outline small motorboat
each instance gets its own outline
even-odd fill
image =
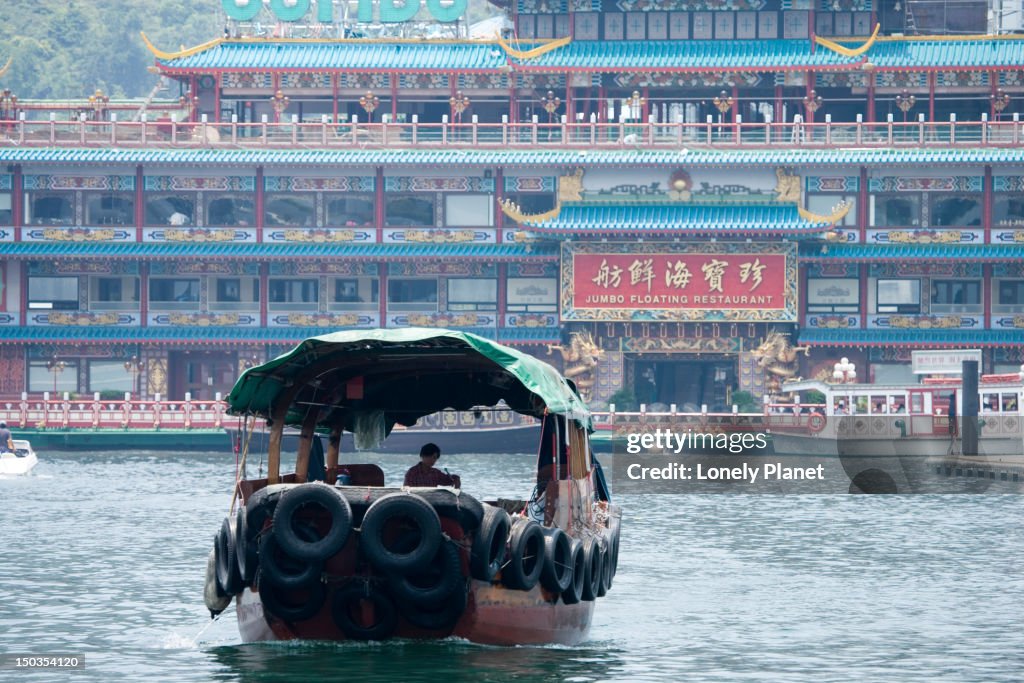
[[[591,415],[571,383],[547,363],[472,334],[436,329],[343,331],[308,339],[286,354],[243,373],[227,399],[232,414],[272,424],[267,478],[246,478],[244,451],[235,489],[236,513],[224,520],[208,558],[205,599],[212,615],[221,612],[234,598],[242,641],[292,640],[370,640],[456,637],[491,645],[576,644],[586,639],[597,599],[609,591],[617,566],[621,518],[590,451]],[[459,488],[461,482],[435,487],[384,487],[384,471],[376,464],[340,461],[343,432],[355,433],[357,441],[375,441],[440,410],[464,411],[500,405],[538,420],[539,449],[536,486],[529,498],[482,500]],[[281,472],[281,441],[285,426],[300,428],[301,435],[294,473]],[[328,434],[326,457],[319,468],[311,467],[316,432]],[[500,456],[496,454],[494,468],[501,472]]]
[[[34,468],[38,462],[37,457],[29,441],[25,440],[13,440],[14,448],[13,452],[6,450],[0,453],[0,475],[21,475],[26,474]]]

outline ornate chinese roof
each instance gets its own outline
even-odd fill
[[[0,147],[0,163],[51,162],[65,164],[142,164],[241,166],[265,165],[294,166],[369,166],[380,165],[403,166],[525,166],[566,165],[594,167],[627,165],[669,167],[747,167],[751,165],[779,165],[799,167],[851,164],[875,166],[991,164],[1024,164],[1024,148],[844,149],[760,149],[756,150],[672,149],[655,150],[638,148],[603,149],[461,149],[448,147],[444,149],[244,149],[56,148]]]
[[[920,329],[828,329],[806,328],[799,332],[799,343],[821,346],[895,346],[931,348],[975,348],[981,346],[1019,346],[1021,335],[1020,330],[973,330],[924,328]]]
[[[478,42],[445,42],[356,40],[338,41],[288,40],[268,41],[222,41],[212,42],[208,48],[196,52],[186,51],[185,56],[169,59],[158,59],[158,63],[173,70],[203,70],[264,71],[277,69],[330,70],[386,72],[394,70],[406,72],[501,70],[508,64],[505,53],[494,44]]]
[[[133,243],[24,242],[3,245],[2,250],[5,256],[15,259],[61,257],[91,258],[206,259],[277,260],[334,258],[357,259],[386,259],[390,261],[463,258],[498,261],[554,260],[558,258],[557,245],[540,243],[534,244],[489,244],[483,245],[452,243],[448,244],[317,244],[199,243]]]
[[[987,262],[1024,260],[1024,244],[1014,245],[964,245],[956,243],[932,243],[872,245],[868,244],[827,244],[810,246],[802,250],[800,256],[801,260],[840,262],[866,262],[870,263],[887,261],[934,260],[981,261]]]
[[[802,39],[710,41],[706,40],[652,41],[574,41],[534,56],[519,56],[536,50],[506,52],[498,43],[473,41],[365,40],[218,40],[176,53],[166,53],[151,47],[159,64],[169,71],[255,71],[292,70],[356,72],[501,71],[659,71],[663,72],[743,70],[752,71],[821,70],[829,71],[859,68],[868,60],[879,69],[913,68],[918,69],[950,68],[959,69],[1017,68],[1024,63],[1024,41],[1016,37],[958,36],[922,38],[886,37],[864,43],[867,48],[837,50]]]
[[[832,226],[827,222],[811,222],[801,217],[795,204],[689,204],[664,202],[659,203],[609,204],[564,204],[556,217],[530,226],[531,231],[544,233],[581,234],[637,233],[657,235],[680,232],[698,234],[740,233],[762,235],[789,234],[817,234]]]

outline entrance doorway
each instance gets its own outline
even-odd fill
[[[649,405],[660,404],[668,406],[674,403],[680,412],[698,412],[704,404],[710,412],[729,412],[730,389],[736,384],[736,362],[734,358],[723,357],[718,359],[698,360],[636,360],[634,367],[634,392],[638,402]]]
[[[169,356],[168,379],[168,398],[172,400],[184,400],[186,393],[190,393],[193,400],[213,400],[218,392],[225,396],[230,391],[237,377],[237,362],[235,353],[214,351],[172,351]]]

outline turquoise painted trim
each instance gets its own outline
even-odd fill
[[[800,331],[798,343],[827,346],[919,346],[925,348],[941,348],[950,347],[969,348],[981,346],[1019,346],[1021,342],[1021,332],[1016,330],[955,330],[933,329],[907,329],[893,330],[863,329],[849,330],[808,328]]]
[[[325,166],[353,167],[382,165],[405,166],[435,165],[441,167],[500,165],[519,167],[582,165],[589,167],[632,165],[666,167],[744,167],[753,165],[831,166],[841,164],[876,166],[994,164],[1024,164],[1024,148],[904,149],[821,149],[713,150],[687,149],[684,157],[678,149],[656,150],[632,149],[611,150],[587,149],[584,158],[577,149],[534,150],[497,149],[491,150],[465,149],[424,150],[358,149],[303,150],[251,149],[246,150],[138,149],[0,148],[0,163],[111,164],[123,163],[179,166],[268,165],[314,167],[323,171]]]
[[[530,223],[531,229],[540,232],[567,233],[590,233],[594,234],[631,232],[652,233],[665,233],[681,231],[703,233],[740,232],[755,232],[759,234],[797,233],[818,233],[828,228],[830,223],[811,223],[801,218],[794,204],[711,205],[687,204],[666,204],[622,204],[618,205],[596,204],[565,205],[556,218],[540,223]]]
[[[343,258],[347,259],[382,258],[395,260],[429,258],[443,259],[460,258],[480,258],[492,260],[549,260],[558,258],[558,247],[554,244],[502,244],[480,245],[450,244],[375,244],[371,245],[319,244],[277,244],[235,243],[230,244],[104,243],[25,242],[3,245],[2,250],[5,257],[16,258],[76,257],[84,258],[253,258],[264,260],[304,258]]]
[[[932,260],[981,261],[987,262],[1000,261],[1019,262],[1024,259],[1024,244],[1016,245],[980,245],[936,244],[927,244],[865,245],[859,244],[826,244],[818,245],[802,250],[800,256],[801,260],[827,261],[860,261],[872,263],[883,261]]]

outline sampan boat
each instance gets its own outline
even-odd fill
[[[244,372],[227,398],[231,413],[269,421],[271,428],[267,478],[246,479],[243,465],[237,481],[237,508],[222,523],[207,565],[206,605],[216,614],[234,600],[243,641],[303,639],[322,640],[461,637],[483,644],[575,644],[587,638],[596,599],[610,589],[617,567],[621,511],[612,504],[589,447],[590,415],[571,383],[545,362],[472,334],[434,329],[411,329],[347,331],[307,339],[290,352]],[[526,499],[483,501],[455,488],[385,488],[383,472],[376,464],[343,461],[339,446],[343,432],[353,432],[359,445],[371,445],[397,425],[411,425],[420,417],[446,409],[465,410],[501,402],[517,412],[542,421],[536,488]],[[288,425],[302,430],[294,473],[280,473],[281,434]],[[328,434],[322,481],[312,446],[316,432]]]

